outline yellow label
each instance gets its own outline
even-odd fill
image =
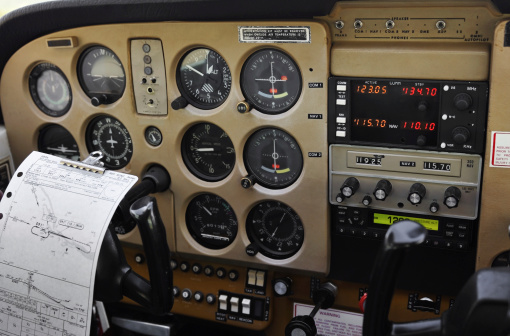
[[[374,223],[376,224],[391,225],[397,222],[405,220],[410,220],[418,223],[424,226],[428,230],[438,231],[439,227],[439,221],[437,220],[410,217],[376,213],[374,213]]]

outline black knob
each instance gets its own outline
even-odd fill
[[[211,305],[215,303],[216,299],[216,296],[213,294],[207,294],[206,298],[206,302]]]
[[[466,93],[458,93],[454,98],[454,105],[458,111],[463,111],[469,108],[472,104],[472,99],[470,95]]]
[[[407,198],[410,203],[414,205],[420,204],[424,197],[426,193],[426,189],[424,185],[420,183],[414,183],[411,187],[409,193],[408,198]]]
[[[255,184],[255,180],[254,176],[250,175],[251,176],[246,176],[241,179],[241,186],[246,189],[250,188]]]
[[[171,106],[174,110],[178,110],[184,108],[188,105],[188,101],[183,97],[181,96],[172,101]]]
[[[173,296],[175,297],[179,297],[180,293],[180,291],[179,287],[175,286],[174,285],[172,292],[173,292]]]
[[[344,198],[345,199],[343,195],[341,194],[343,193],[338,193],[335,198],[336,202],[340,203],[343,202]]]
[[[372,200],[372,199],[369,195],[365,195],[362,201],[363,205],[368,206],[371,204]]]
[[[422,112],[425,112],[428,108],[428,103],[425,101],[420,101],[418,106],[418,110]]]
[[[392,184],[387,180],[384,179],[379,181],[378,182],[373,193],[374,197],[378,200],[384,201],[386,198],[390,193],[392,189]]]
[[[182,262],[180,265],[180,267],[181,271],[186,272],[188,272],[190,268],[189,263],[185,262]]]
[[[100,96],[95,97],[97,96],[91,98],[91,104],[94,106],[98,106],[105,103],[108,99],[108,97],[104,94]]]
[[[462,126],[458,126],[452,130],[452,137],[454,141],[458,144],[463,144],[467,142],[469,140],[470,136],[470,132],[467,128]]]
[[[255,256],[259,251],[259,246],[255,244],[252,243],[246,247],[246,254],[250,256]]]
[[[286,277],[285,278],[281,278],[273,280],[273,289],[275,293],[276,296],[286,296],[291,294],[291,289],[292,281],[290,278]]]
[[[193,264],[191,270],[192,268],[192,272],[196,274],[200,274],[202,270],[202,266],[198,263],[194,263],[196,264]]]
[[[194,295],[194,298],[196,302],[202,302],[204,298],[204,296],[202,292],[198,291],[196,291]]]
[[[359,181],[356,178],[352,177],[348,177],[344,182],[340,189],[341,194],[345,197],[348,198],[355,194],[355,193],[358,189],[360,185]]]
[[[192,297],[192,293],[191,290],[187,289],[183,289],[181,294],[183,299],[186,301],[190,301]]]
[[[248,102],[246,101],[242,101],[237,104],[237,110],[239,113],[243,113],[243,114],[248,112],[252,109],[252,105]]]
[[[417,138],[417,142],[416,140],[417,145],[421,147],[426,145],[427,141],[427,140],[426,136],[423,135],[419,135]]]
[[[449,209],[457,207],[460,201],[461,197],[461,192],[459,188],[453,186],[449,186],[445,191],[444,198],[444,202],[443,202]]]
[[[293,318],[290,323],[286,326],[285,331],[285,336],[292,336],[296,335],[305,336],[313,336],[317,335],[317,329],[313,317],[306,315],[301,315]]]
[[[439,204],[436,202],[432,202],[430,205],[429,210],[433,213],[435,213],[439,211]]]

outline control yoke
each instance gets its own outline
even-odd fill
[[[147,308],[156,315],[163,315],[171,310],[173,303],[172,289],[173,285],[172,273],[170,265],[170,251],[167,243],[165,228],[160,216],[155,198],[146,195],[150,193],[167,190],[170,184],[170,178],[168,174],[162,167],[155,166],[150,168],[140,184],[130,190],[124,199],[123,206],[117,209],[117,218],[125,218],[126,204],[134,202],[129,208],[130,215],[137,223],[144,248],[150,277],[150,282],[134,272],[128,264],[117,236],[112,225],[109,226],[101,247],[96,274],[95,299],[105,302],[118,302],[125,296]],[[155,174],[161,178],[152,178]]]
[[[497,268],[481,270],[473,275],[459,293],[453,307],[442,314],[440,318],[404,323],[394,323],[387,320],[397,274],[406,252],[410,247],[421,244],[425,239],[427,234],[426,229],[419,224],[411,221],[402,221],[391,226],[387,232],[384,242],[371,275],[369,294],[367,298],[363,326],[363,336],[377,336],[381,335],[398,336],[471,336],[480,335],[505,336],[510,334],[510,271],[505,268]]]

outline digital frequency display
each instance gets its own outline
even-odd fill
[[[422,146],[437,146],[438,118],[440,107],[439,83],[430,83],[410,81],[352,80],[351,85],[351,119],[350,124],[352,141],[385,143],[416,146],[419,138]]]
[[[374,213],[374,224],[391,225],[397,222],[405,220],[410,220],[418,223],[424,226],[427,230],[438,231],[439,229],[439,222],[438,220],[419,218],[402,216],[390,215],[391,214]]]

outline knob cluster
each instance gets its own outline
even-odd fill
[[[393,189],[392,183],[386,179],[382,179],[377,182],[372,194],[364,194],[361,201],[364,206],[370,206],[375,198],[376,201],[385,201],[391,193]],[[361,185],[358,179],[354,177],[348,177],[341,186],[339,192],[336,196],[336,202],[341,203],[356,194]],[[423,202],[427,193],[427,188],[423,183],[415,182],[409,189],[407,196],[407,201],[411,204],[417,206]],[[460,189],[454,186],[450,186],[445,191],[443,197],[443,204],[449,209],[456,208],[459,204],[461,197],[461,193]],[[434,198],[429,205],[429,211],[434,214],[440,210],[440,205]]]

